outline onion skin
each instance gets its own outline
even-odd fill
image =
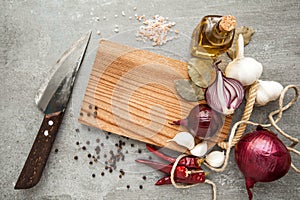
[[[221,71],[222,70],[218,69],[217,65],[215,65],[217,75],[216,79],[207,89],[205,93],[205,98],[209,106],[213,109],[225,115],[229,115],[234,113],[234,112],[239,106],[242,102],[244,98],[244,89],[242,84],[237,80],[230,78],[225,77]]]
[[[289,151],[283,143],[274,133],[259,126],[257,130],[248,134],[244,135],[238,143],[235,148],[235,156],[236,162],[240,170],[243,174],[245,178],[246,184],[249,200],[251,200],[253,196],[251,190],[256,182],[269,182],[274,181],[282,177],[289,171],[291,164],[291,157]]]
[[[181,125],[187,128],[191,134],[198,138],[202,139],[211,137],[216,133],[223,127],[224,121],[224,115],[221,114],[215,111],[208,106],[210,105],[204,104],[199,104],[192,109],[186,119],[176,121],[172,122],[177,125]]]

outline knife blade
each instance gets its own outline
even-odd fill
[[[39,181],[41,177],[53,145],[57,133],[62,120],[70,98],[77,73],[81,65],[92,32],[90,31],[74,43],[61,57],[53,67],[53,71],[49,77],[41,87],[37,94],[36,98],[35,98],[38,108],[42,110],[45,115],[37,135],[15,186],[14,189],[28,189],[34,187]]]

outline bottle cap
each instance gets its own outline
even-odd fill
[[[236,19],[235,17],[231,15],[226,15],[228,16],[223,16],[220,21],[219,24],[219,29],[222,31],[228,32],[233,30],[234,28],[235,30],[236,24]]]

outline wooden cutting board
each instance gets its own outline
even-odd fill
[[[80,123],[137,140],[156,145],[181,151],[185,150],[172,142],[166,142],[172,138],[180,131],[185,130],[184,128],[171,124],[172,121],[185,118],[193,107],[199,103],[195,102],[188,102],[179,97],[176,92],[174,81],[180,79],[188,79],[187,63],[143,50],[133,48],[109,41],[101,40],[99,46],[90,77],[81,109],[79,120]],[[216,137],[220,140],[225,140],[229,131],[232,117],[227,117],[223,129]]]

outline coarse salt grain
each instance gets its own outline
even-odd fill
[[[136,19],[141,22],[143,23],[136,35],[138,41],[142,41],[146,42],[146,40],[148,40],[152,41],[152,45],[155,46],[159,46],[164,44],[167,42],[172,40],[177,37],[167,35],[174,33],[178,34],[179,32],[178,30],[172,31],[171,30],[172,27],[176,25],[176,23],[174,22],[169,22],[168,19],[158,15],[151,16],[153,17],[149,19],[146,19],[145,15],[139,15],[141,16],[136,15]]]

